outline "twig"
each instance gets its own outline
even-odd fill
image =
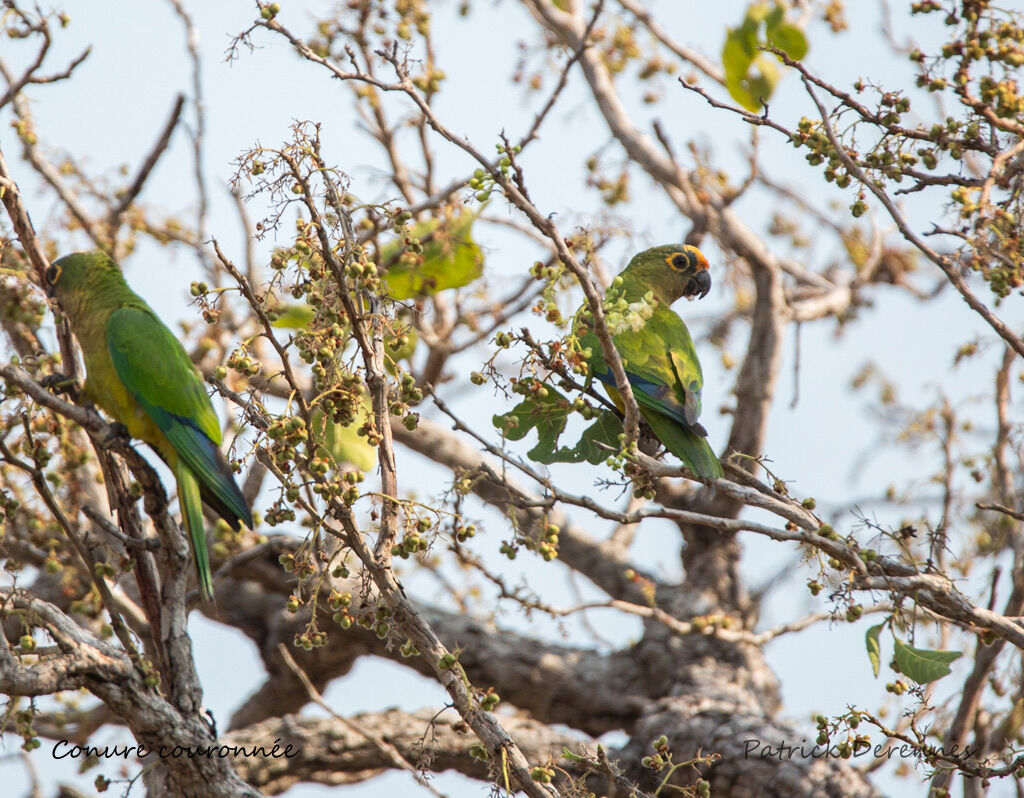
[[[12,178],[2,151],[0,149],[0,198],[6,210],[26,256],[35,271],[37,285],[45,285],[44,276],[49,265],[49,261],[35,232],[21,196],[20,190]],[[63,372],[72,380],[77,380],[77,359],[69,325],[66,322],[58,325],[58,341],[61,353]]]
[[[160,548],[161,544],[159,538],[149,537],[140,539],[126,535],[98,510],[89,504],[83,504],[81,508],[83,514],[97,525],[104,532],[118,541],[127,548],[149,551],[154,551]]]
[[[203,168],[203,152],[205,132],[205,108],[203,99],[201,63],[198,42],[198,33],[191,17],[179,0],[168,0],[182,21],[186,34],[186,46],[191,62],[193,101],[196,115],[195,130],[192,135],[194,180],[198,197],[198,205],[196,213],[196,234],[194,248],[201,267],[207,267],[206,258],[202,248],[207,238],[206,230],[208,207],[208,195]]]
[[[874,180],[867,176],[861,166],[852,158],[839,140],[834,130],[828,113],[814,89],[814,85],[820,85],[820,81],[812,77],[804,66],[782,54],[788,65],[799,70],[806,90],[817,108],[821,117],[823,127],[834,151],[849,173],[870,191],[884,206],[904,237],[929,259],[939,267],[970,307],[984,319],[1000,337],[1010,345],[1020,356],[1024,357],[1024,341],[975,296],[958,270],[957,266],[948,256],[940,254],[929,246],[913,230],[890,196]]]
[[[346,728],[368,740],[397,767],[411,774],[420,785],[439,798],[446,798],[445,794],[437,790],[424,778],[423,773],[406,760],[395,746],[382,739],[371,730],[356,722],[337,713],[324,699],[322,695],[313,684],[308,675],[297,663],[285,643],[279,643],[277,649],[285,663],[303,685],[310,699]]]
[[[530,128],[519,140],[519,146],[524,147],[535,139],[543,122],[555,104],[567,84],[569,74],[572,68],[578,61],[586,48],[590,45],[588,41],[594,29],[603,10],[604,0],[598,0],[594,7],[591,17],[578,44],[570,57],[562,67],[557,84],[543,107],[536,115]]]
[[[118,203],[109,213],[107,223],[112,232],[117,228],[121,216],[138,196],[153,169],[167,148],[172,134],[178,123],[185,99],[184,95],[178,94],[170,115],[160,135],[137,173],[135,178],[122,195]]]
[[[980,502],[975,504],[978,509],[985,510],[996,511],[1002,513],[1020,521],[1024,521],[1024,512],[1018,511],[997,503],[984,503]]]
[[[724,73],[718,65],[700,53],[675,41],[669,35],[652,16],[647,8],[636,0],[617,0],[620,5],[634,15],[660,43],[670,50],[681,59],[690,63],[718,84],[724,84]]]

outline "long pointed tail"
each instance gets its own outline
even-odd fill
[[[685,427],[675,420],[656,412],[641,407],[641,412],[651,429],[661,442],[688,467],[705,479],[714,479],[723,476],[723,469],[717,457],[704,437]]]
[[[179,459],[175,472],[177,482],[179,502],[183,518],[189,537],[190,546],[196,569],[200,593],[204,601],[210,601],[213,597],[212,577],[206,541],[199,482],[192,470]]]

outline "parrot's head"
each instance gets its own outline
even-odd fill
[[[103,285],[113,279],[123,280],[120,268],[107,254],[99,251],[74,253],[60,258],[52,263],[44,273],[44,288],[48,296],[57,298],[65,312],[73,313],[77,305],[85,300],[93,288]]]
[[[691,245],[673,244],[651,248],[636,255],[627,268],[627,272],[635,276],[669,306],[683,296],[689,299],[705,297],[711,288],[711,278],[707,259],[697,247]]]

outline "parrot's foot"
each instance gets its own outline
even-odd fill
[[[662,444],[645,425],[641,425],[638,446],[639,450],[650,457],[655,457],[662,448]]]
[[[215,739],[219,737],[215,718],[211,710],[206,707],[202,707],[202,716]]]
[[[66,393],[73,399],[77,400],[79,392],[77,382],[74,378],[64,374],[58,373],[45,376],[40,382],[43,387],[56,394]]]
[[[116,444],[129,445],[131,440],[131,436],[127,427],[123,424],[119,422],[112,422],[109,426],[109,432],[100,443],[105,447],[110,447]]]

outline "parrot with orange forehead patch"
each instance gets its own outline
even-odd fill
[[[604,304],[607,325],[614,345],[619,354],[643,420],[659,441],[697,475],[708,480],[723,476],[722,466],[706,440],[707,432],[698,420],[701,412],[702,371],[688,328],[670,306],[680,298],[702,298],[710,291],[711,283],[708,262],[700,250],[691,245],[663,245],[638,253],[613,281],[607,292]],[[598,379],[621,412],[623,404],[612,373],[604,358],[599,340],[588,324],[589,316],[584,305],[577,314],[575,330],[592,376]]]

